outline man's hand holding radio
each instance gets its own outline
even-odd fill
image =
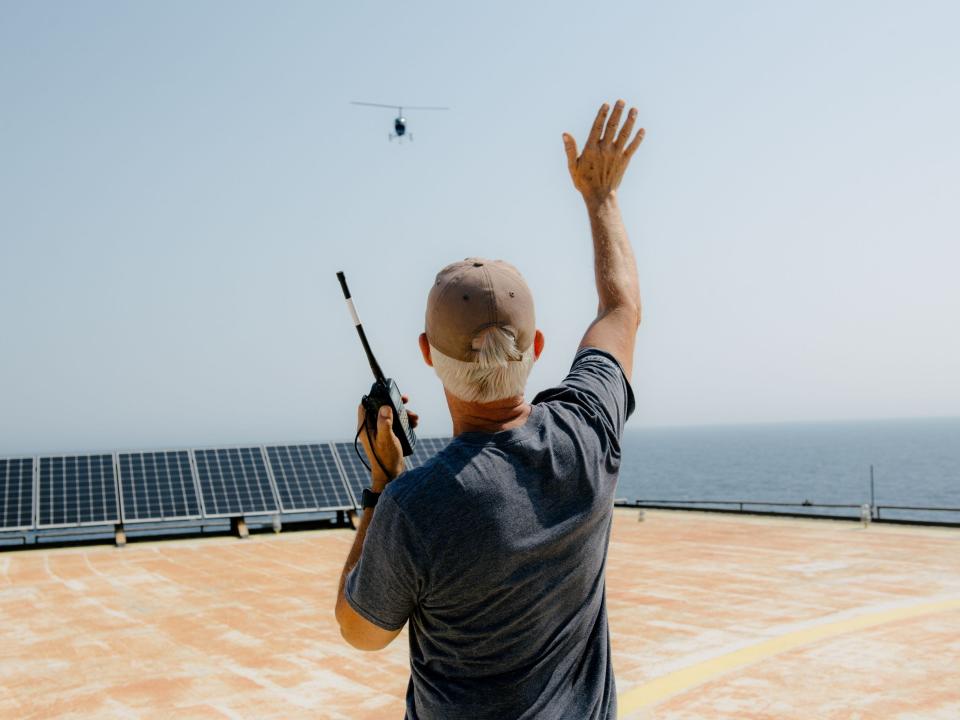
[[[363,427],[366,412],[362,403],[358,408],[358,425],[359,435],[372,470],[371,489],[375,492],[382,492],[386,485],[405,470],[401,445],[393,430],[393,411],[388,405],[381,406],[375,421],[375,427],[370,427],[370,438],[373,442],[372,448],[367,434]],[[411,428],[416,428],[419,415],[407,409],[407,416]],[[402,398],[404,405],[409,401],[405,394]]]

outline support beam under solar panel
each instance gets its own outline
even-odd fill
[[[35,479],[34,458],[9,458],[0,460],[0,532],[12,532],[33,529],[35,514]]]
[[[234,518],[246,515],[276,514],[279,510],[276,494],[261,447],[234,447],[228,448],[196,449],[192,451],[199,486],[204,518]]]
[[[148,523],[182,520],[198,520],[202,518],[198,489],[189,450],[177,450],[138,452],[121,452],[116,455],[122,519],[125,524]]]
[[[303,512],[318,512],[352,510],[355,506],[355,502],[336,461],[333,448],[327,444],[302,444],[298,445],[266,445],[265,450],[279,499],[282,512],[286,513]]]
[[[452,437],[442,437],[418,438],[413,454],[406,458],[406,462],[408,469],[413,469],[420,466],[442,450],[452,441]]]
[[[40,457],[37,486],[37,528],[45,529],[117,524],[120,518],[114,462],[112,454],[95,454]]]

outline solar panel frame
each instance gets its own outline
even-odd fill
[[[0,498],[0,533],[29,530],[34,527],[36,519],[37,497],[37,457],[0,458],[0,487],[2,491]],[[9,505],[7,499],[9,495],[10,463],[17,463],[21,470],[20,475],[22,479],[22,467],[18,464],[30,462],[28,487],[30,492],[28,511],[29,515],[28,524],[23,524],[23,502],[17,502],[18,524],[7,524],[6,518],[12,513],[8,513]],[[18,485],[18,496],[22,495],[24,484],[22,480]]]
[[[262,446],[274,481],[281,510],[286,513],[317,512],[348,510],[356,507],[353,496],[337,460],[335,450],[327,443],[300,443],[302,444],[268,445]],[[301,456],[295,460],[288,457],[291,462],[303,461],[304,470],[308,470],[304,452],[312,449],[318,451],[326,476],[321,471],[321,466],[317,464],[317,456],[310,456],[309,461],[317,472],[316,477],[329,477],[334,494],[339,490],[346,502],[320,503],[317,490],[323,490],[322,484],[310,482],[310,477],[299,477],[299,468],[294,465],[290,467],[297,476],[291,476],[301,497],[305,499],[307,495],[305,488],[309,490],[314,502],[296,505],[292,503],[288,506],[285,501],[284,487],[291,487],[290,500],[294,499],[293,485],[287,482],[288,476],[279,454],[285,451],[289,454],[295,451]],[[272,450],[277,456],[278,465],[274,464]]]
[[[191,461],[200,494],[201,505],[204,518],[228,518],[258,515],[277,515],[281,512],[278,495],[267,457],[262,446],[246,445],[209,448],[195,448],[190,451]],[[208,505],[207,495],[204,491],[204,477],[200,470],[201,464],[198,460],[198,454],[205,453],[234,452],[242,453],[246,451],[252,452],[252,458],[259,458],[264,470],[267,484],[274,507],[261,509],[253,507],[221,512],[215,507],[212,512]]]
[[[116,469],[113,453],[81,453],[40,456],[36,459],[36,491],[35,528],[40,529],[49,529],[114,525],[121,523],[120,514],[119,489],[117,484]],[[76,496],[77,519],[67,520],[66,516],[71,510],[66,498],[62,498],[64,519],[60,521],[43,522],[45,511],[44,478],[45,464],[56,465],[57,461],[62,462],[63,486],[65,490],[67,482],[66,474],[69,461],[76,461],[78,468],[81,460],[86,460],[89,469],[90,461],[95,458],[101,459],[101,470],[106,470],[102,466],[105,460],[109,462],[109,473],[103,472],[100,478],[100,494],[102,517],[92,520],[84,520],[79,518],[82,508],[79,492]],[[54,520],[58,508],[50,507],[50,519]],[[81,478],[79,472],[75,482],[78,486]],[[53,481],[51,477],[51,491]]]
[[[417,443],[414,449],[413,454],[404,459],[408,469],[413,469],[420,466],[442,450],[454,439],[450,436],[439,436],[435,437],[418,437]]]
[[[195,466],[190,449],[180,448],[173,449],[151,450],[125,450],[114,453],[122,521],[126,524],[150,523],[157,522],[195,520],[203,519],[203,514],[200,489]],[[189,513],[182,515],[169,515],[138,517],[134,517],[128,509],[124,489],[124,472],[121,457],[138,455],[142,456],[169,455],[179,453],[185,453],[190,480],[190,486],[193,490],[197,510],[196,513]]]

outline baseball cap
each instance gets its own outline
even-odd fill
[[[515,335],[518,349],[524,353],[533,343],[535,331],[535,319],[533,298],[528,286],[518,270],[507,262],[480,258],[468,258],[445,266],[437,275],[427,301],[425,331],[430,344],[446,356],[463,361],[475,361],[478,354],[473,341],[481,331],[488,327],[498,326],[509,330]]]

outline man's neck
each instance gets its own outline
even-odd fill
[[[445,394],[452,419],[454,436],[467,432],[494,433],[512,429],[524,425],[531,412],[531,407],[521,395],[488,403],[481,403],[466,401],[452,395],[445,390]]]

